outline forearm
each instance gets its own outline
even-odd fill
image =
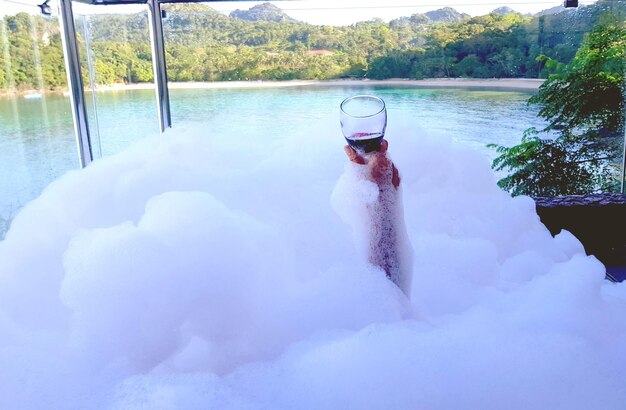
[[[351,162],[358,165],[360,169],[354,168],[356,175],[373,183],[373,189],[378,189],[378,193],[371,196],[364,203],[367,215],[366,229],[362,230],[357,228],[364,223],[352,221],[353,227],[357,233],[360,248],[366,252],[368,261],[372,264],[381,268],[392,281],[409,297],[412,273],[412,250],[405,227],[400,186],[400,177],[396,167],[386,154],[388,146],[387,140],[382,140],[379,151],[365,155],[358,153],[349,146],[345,146],[345,151]],[[345,220],[353,220],[347,214]],[[360,184],[354,181],[355,186]]]
[[[368,205],[368,210],[371,226],[369,241],[368,259],[370,263],[383,269],[389,278],[408,295],[410,286],[411,271],[410,250],[405,227],[401,196],[399,185],[399,176],[395,167],[391,167],[387,172],[391,173],[376,182],[379,188],[378,200]]]

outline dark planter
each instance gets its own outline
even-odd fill
[[[626,279],[626,195],[620,194],[588,194],[590,195],[549,197],[539,197],[535,198],[537,212],[541,220],[554,236],[564,229],[568,230],[580,240],[588,254],[597,257],[607,268],[607,272],[618,281]]]

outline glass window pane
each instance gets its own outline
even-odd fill
[[[495,170],[498,179],[512,175],[522,182],[502,185],[514,194],[553,195],[619,191],[624,145],[623,116],[623,52],[617,36],[604,57],[595,53],[601,49],[602,30],[622,30],[626,12],[623,1],[584,2],[577,8],[552,7],[540,2],[515,3],[445,4],[426,6],[407,4],[396,7],[331,4],[307,1],[279,2],[268,5],[261,2],[219,2],[166,4],[167,16],[164,26],[173,123],[196,121],[211,125],[212,129],[238,129],[243,136],[253,131],[266,143],[297,134],[314,122],[335,115],[340,99],[356,93],[375,93],[384,96],[400,116],[416,117],[428,131],[452,136],[456,141],[470,145],[504,166]],[[488,143],[510,148],[525,141],[537,141],[531,160],[517,165],[513,150],[505,157]],[[415,82],[392,81],[397,78],[419,80]],[[620,121],[606,124],[603,119],[615,118]],[[537,88],[548,78],[544,92]],[[568,93],[558,92],[566,84]]]
[[[38,195],[47,184],[67,171],[79,167],[73,128],[69,98],[65,92],[66,78],[57,17],[42,16],[36,6],[4,2],[0,0],[0,8],[4,13],[0,20],[0,235],[3,239],[13,217],[24,204]]]
[[[147,6],[142,5],[106,6],[89,6],[74,2],[74,8],[86,94],[85,98],[88,103],[89,124],[95,155],[109,155],[118,152],[139,139],[149,135],[159,135],[153,78],[151,50],[149,35]]]

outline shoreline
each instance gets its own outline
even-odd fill
[[[277,81],[272,80],[238,81],[194,82],[169,82],[169,89],[236,89],[269,88],[304,87],[355,86],[394,86],[424,88],[453,88],[495,90],[528,91],[537,90],[545,80],[541,79],[514,78],[504,79],[445,78],[432,78],[430,79],[391,79],[381,80],[359,79],[313,80],[299,80]],[[154,83],[139,83],[135,84],[118,84],[96,87],[96,92],[140,90],[149,90],[154,89]],[[0,91],[0,96],[18,95],[26,98],[48,94],[68,93],[67,90],[24,90],[26,91],[4,92]],[[90,88],[86,87],[84,91],[89,92]]]
[[[391,79],[381,80],[359,79],[315,80],[299,80],[277,81],[272,80],[240,81],[192,82],[169,82],[169,89],[232,89],[265,88],[310,87],[341,86],[397,86],[423,88],[470,88],[524,90],[537,90],[543,83],[545,79],[528,79],[524,78],[514,79],[484,79],[462,78],[434,78],[421,80],[411,79]],[[134,89],[154,89],[152,83],[126,85],[122,84],[98,87],[95,91],[125,90]]]

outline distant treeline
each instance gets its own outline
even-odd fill
[[[626,0],[601,0],[593,5],[546,15],[530,17],[515,13],[501,14],[496,13],[452,22],[437,22],[419,14],[386,22],[375,20],[342,27],[312,25],[284,18],[279,21],[247,20],[223,15],[202,4],[166,4],[167,16],[164,21],[169,80],[175,81],[266,80],[360,78],[365,77],[373,79],[447,77],[505,78],[515,77],[544,78],[550,72],[540,54],[566,64],[572,59],[587,33],[596,25],[608,19],[626,19]],[[0,18],[0,89],[53,89],[65,86],[65,75],[58,23],[55,18],[21,14]],[[151,82],[153,77],[147,15],[141,13],[124,15],[96,15],[77,20],[85,80],[88,66],[85,39],[89,40],[96,84]]]

